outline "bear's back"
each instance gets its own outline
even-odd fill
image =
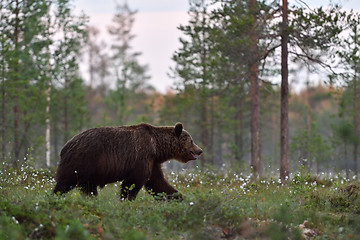
[[[129,155],[133,155],[140,151],[144,151],[153,153],[154,147],[154,142],[151,133],[154,127],[148,124],[141,124],[128,126],[108,127],[101,127],[88,129],[75,136],[66,143],[60,153],[61,158],[61,162],[68,161],[72,159],[78,159],[82,158],[94,159],[103,154],[115,154],[119,156]],[[150,146],[150,149],[146,148]],[[91,158],[87,157],[91,155]]]

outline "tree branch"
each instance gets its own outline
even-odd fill
[[[265,60],[271,52],[275,51],[276,49],[277,48],[281,46],[281,44],[277,44],[279,45],[276,45],[266,51],[265,51],[262,53],[260,58],[259,61],[264,60],[261,67],[261,70],[264,70],[266,61]]]
[[[301,58],[305,58],[311,61],[312,62],[319,64],[321,67],[329,69],[333,74],[337,75],[339,74],[335,72],[331,66],[331,65],[325,63],[319,59],[317,59],[308,55],[305,53],[303,53],[303,54],[291,51],[288,52],[292,54],[293,54],[298,57]]]

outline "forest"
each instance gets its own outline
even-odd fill
[[[71,0],[1,0],[0,5],[0,209],[0,239],[357,239],[360,231],[360,187],[358,178],[359,148],[359,46],[360,14],[354,10],[346,10],[331,0],[327,6],[315,8],[308,6],[306,1],[270,0],[189,0],[189,23],[177,26],[182,35],[179,39],[179,47],[172,55],[169,77],[175,84],[164,94],[151,85],[149,70],[151,63],[141,64],[138,57],[142,54],[133,45],[133,27],[138,11],[131,8],[131,1],[118,1],[114,9],[113,20],[106,29],[112,40],[103,42],[100,30],[90,24],[86,13],[77,14]],[[119,200],[118,183],[110,184],[99,190],[99,196],[84,196],[76,189],[60,196],[53,193],[55,169],[59,161],[59,154],[65,143],[75,135],[88,128],[137,124],[143,122],[158,126],[173,126],[180,121],[205,153],[200,158],[185,165],[172,161],[162,164],[167,180],[184,195],[183,201],[157,201],[143,190],[134,201]]]
[[[236,168],[240,171],[252,171],[257,175],[282,171],[282,178],[303,164],[310,172],[344,172],[348,176],[357,174],[358,166],[359,129],[357,95],[359,44],[357,32],[360,19],[358,12],[342,10],[341,6],[335,5],[312,9],[304,3],[299,6],[287,4],[286,9],[277,1],[189,1],[189,24],[178,27],[184,37],[179,39],[181,47],[173,53],[172,61],[176,64],[169,74],[175,81],[173,88],[164,94],[159,92],[149,84],[148,65],[141,65],[138,60],[140,53],[133,49],[131,42],[134,36],[131,30],[137,14],[126,1],[118,4],[111,24],[107,28],[113,42],[107,43],[99,41],[99,30],[89,25],[86,15],[76,15],[70,1],[66,0],[50,1],[32,1],[10,0],[1,2],[1,43],[0,47],[1,65],[1,161],[10,166],[19,167],[31,157],[36,167],[52,167],[57,165],[61,148],[72,136],[87,128],[110,125],[128,125],[145,122],[155,125],[173,125],[177,122],[182,122],[205,152],[199,163],[191,163],[187,168],[199,167],[217,169]],[[79,64],[86,64],[88,79],[84,78],[79,68]],[[179,171],[183,166],[171,163],[165,167]],[[292,86],[299,83],[301,87]]]

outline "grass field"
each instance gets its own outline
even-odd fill
[[[118,196],[119,192],[119,184],[111,184],[100,190],[98,197],[85,197],[76,189],[62,196],[54,196],[51,191],[54,185],[53,172],[46,170],[38,170],[28,167],[20,170],[2,168],[0,174],[0,239],[201,239],[360,239],[360,184],[358,180],[346,180],[339,176],[316,179],[300,169],[289,182],[282,184],[273,178],[251,181],[249,176],[233,173],[222,174],[205,171],[182,172],[178,174],[167,173],[169,181],[185,196],[182,202],[172,201],[168,202],[155,200],[142,189],[135,201],[120,201]]]

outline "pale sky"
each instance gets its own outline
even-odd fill
[[[181,24],[185,25],[188,21],[187,11],[189,5],[187,0],[127,0],[128,4],[132,10],[137,10],[136,18],[133,29],[133,32],[136,36],[132,43],[133,50],[142,54],[139,58],[140,63],[148,65],[151,78],[148,82],[152,85],[159,91],[164,93],[173,86],[173,80],[168,77],[169,70],[170,66],[174,66],[171,56],[180,46],[179,39],[181,32],[176,28]],[[90,17],[90,25],[95,26],[101,30],[102,37],[105,42],[110,45],[109,39],[106,35],[107,26],[111,24],[111,20],[115,12],[116,1],[122,4],[123,0],[73,0],[77,12],[82,11]],[[288,0],[289,5],[305,2],[311,7],[327,6],[331,0]],[[340,3],[346,9],[360,9],[360,0],[334,0],[331,2]],[[82,64],[82,72],[87,72],[87,66]],[[84,74],[85,79],[88,77]]]

